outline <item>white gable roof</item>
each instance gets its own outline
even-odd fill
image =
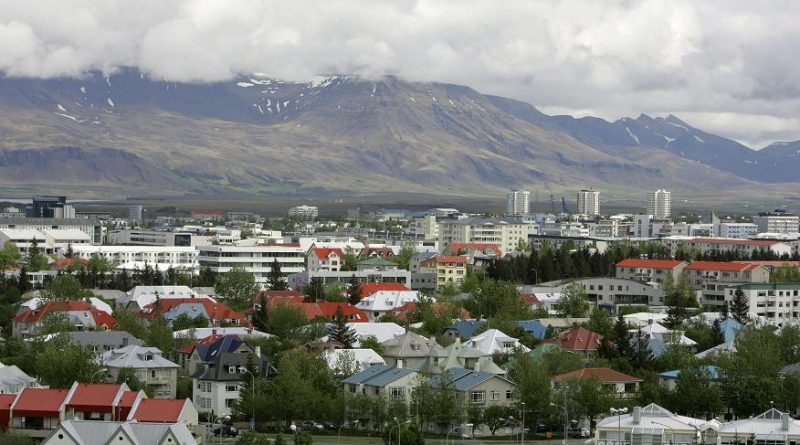
[[[496,329],[490,329],[482,333],[473,337],[465,343],[467,346],[478,350],[485,354],[492,354],[496,352],[509,352],[507,347],[504,346],[505,343],[513,343],[515,348],[519,348],[526,352],[530,351],[530,349],[521,344],[518,339],[512,337]]]
[[[382,290],[377,292],[363,299],[355,306],[365,311],[381,312],[390,311],[409,303],[418,302],[420,296],[418,291],[394,291]]]

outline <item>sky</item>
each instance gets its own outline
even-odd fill
[[[227,80],[241,73],[263,73],[287,80],[304,80],[320,74],[345,73],[373,79],[390,73],[413,81],[438,81],[468,85],[481,92],[528,101],[547,113],[600,116],[611,120],[626,116],[674,114],[696,127],[760,147],[771,141],[800,140],[800,1],[789,0],[313,0],[0,0],[0,70],[8,75],[42,77],[79,76],[91,69],[112,72],[122,66],[135,66],[156,78],[196,82]]]

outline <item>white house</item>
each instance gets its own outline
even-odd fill
[[[331,370],[335,370],[350,364],[354,364],[358,372],[362,371],[372,366],[386,364],[385,360],[372,349],[329,349],[323,352],[323,357]]]
[[[368,322],[366,323],[348,323],[348,326],[354,331],[359,342],[369,337],[373,337],[380,343],[382,343],[406,332],[406,329],[395,323],[391,322]]]
[[[364,311],[371,322],[377,321],[380,317],[398,308],[410,303],[417,303],[421,297],[418,291],[393,291],[381,290],[361,300],[356,307]]]
[[[187,286],[137,286],[126,293],[126,297],[124,301],[118,302],[123,306],[132,307],[136,309],[142,309],[154,303],[157,299],[161,300],[168,299],[205,298],[215,301],[210,297],[199,293]]]
[[[466,345],[489,355],[496,353],[511,354],[519,350],[526,352],[530,352],[529,348],[521,344],[518,339],[511,337],[499,330],[495,329],[490,329],[482,333],[473,337],[466,342]]]
[[[340,271],[344,261],[345,253],[341,248],[323,248],[315,247],[309,250],[307,258],[307,268],[309,271],[316,272],[322,270],[336,272]]]

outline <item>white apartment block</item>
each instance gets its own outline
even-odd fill
[[[577,207],[575,213],[590,216],[598,215],[600,213],[599,208],[600,195],[599,191],[595,191],[591,189],[582,189],[577,194]]]
[[[0,229],[9,229],[32,230],[40,231],[47,230],[77,230],[83,232],[88,236],[90,244],[100,244],[102,241],[102,226],[99,221],[88,219],[38,218],[2,218],[0,221]]]
[[[671,192],[660,189],[649,193],[648,196],[648,214],[652,215],[654,219],[669,219],[671,216]]]
[[[748,299],[749,305],[749,316],[753,318],[762,318],[773,325],[784,325],[785,323],[796,324],[800,321],[800,283],[750,283],[727,288],[727,300],[732,300],[737,289],[741,289]]]
[[[295,206],[290,208],[288,212],[288,217],[296,217],[306,219],[312,219],[316,218],[319,214],[318,207],[314,206],[301,205],[299,206]]]
[[[530,213],[530,195],[529,191],[521,190],[513,190],[507,193],[507,202],[506,211],[507,215],[526,215]]]
[[[132,229],[124,229],[108,232],[108,244],[136,245],[147,246],[185,246],[208,245],[212,244],[212,237],[204,236],[200,236],[186,232],[178,232],[147,230]]]
[[[759,233],[796,233],[800,232],[800,216],[777,212],[779,213],[762,213],[752,218],[753,221],[757,226]]]
[[[528,224],[512,219],[490,218],[470,218],[457,220],[444,220],[439,222],[439,246],[442,250],[452,243],[490,243],[498,245],[503,252],[512,252],[516,250],[521,240],[527,242],[528,232]]]
[[[198,246],[198,264],[200,268],[209,267],[214,273],[225,273],[236,267],[242,267],[249,272],[254,274],[257,282],[262,285],[266,283],[268,274],[271,270],[271,266],[276,259],[281,266],[281,271],[288,276],[305,270],[306,252],[297,244],[272,244],[270,245],[246,246]]]
[[[751,223],[733,223],[727,222],[718,224],[718,231],[717,236],[721,238],[742,239],[747,239],[756,236],[758,233],[758,225]]]
[[[40,250],[46,254],[51,254],[56,252],[61,249],[65,249],[70,245],[91,245],[91,238],[85,233],[77,229],[18,229],[4,228],[0,230],[0,247],[7,242],[13,242],[19,248],[20,252],[25,253],[29,251],[35,240]]]
[[[197,257],[199,252],[195,247],[169,246],[135,246],[109,245],[101,246],[81,245],[73,246],[74,255],[87,260],[96,254],[106,259],[116,266],[129,263],[147,263],[151,265],[164,265],[178,268],[196,270],[198,269]]]
[[[426,240],[438,239],[439,229],[439,225],[435,215],[426,215],[424,216],[413,219],[410,226],[411,232],[417,234],[422,234]]]

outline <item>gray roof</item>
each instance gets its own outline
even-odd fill
[[[780,370],[780,374],[784,375],[800,373],[800,363],[796,363],[796,364],[787,365]]]
[[[384,350],[383,357],[395,357],[399,358],[410,357],[425,357],[429,355],[432,348],[436,349],[441,348],[435,341],[410,331],[383,342]]]
[[[21,370],[15,365],[5,366],[0,368],[0,386],[11,387],[20,385],[27,386],[36,382],[35,378],[29,376]]]
[[[119,434],[123,434],[131,439],[136,445],[156,445],[161,443],[170,432],[177,440],[177,444],[184,445],[196,445],[197,443],[185,424],[181,423],[170,424],[160,423],[121,422],[78,420],[68,420],[61,423],[60,427],[54,431],[52,435],[62,432],[67,434],[77,443],[81,445],[103,445],[111,443],[111,439]]]
[[[250,365],[258,367],[258,375],[265,377],[271,377],[275,375],[276,371],[267,358],[263,356],[259,359],[253,354],[228,352],[224,352],[215,356],[213,361],[204,363],[204,368],[197,371],[193,376],[200,380],[227,381],[242,381],[250,378],[250,374],[238,372],[239,368]],[[235,368],[233,373],[229,372],[231,365]]]
[[[96,295],[108,300],[116,301],[120,301],[126,299],[126,292],[120,290],[112,289],[92,289],[91,292]]]
[[[161,351],[157,348],[132,345],[102,353],[102,360],[104,365],[111,368],[132,368],[136,369],[147,368],[177,368],[181,366],[163,357]]]
[[[473,371],[463,368],[451,368],[445,371],[448,375],[454,386],[457,391],[466,391],[484,382],[493,378],[499,378],[512,384],[512,382],[499,375],[480,371]],[[434,386],[438,385],[442,377],[440,374],[431,379],[431,384]]]
[[[349,384],[363,384],[373,386],[384,386],[401,378],[417,372],[415,369],[391,367],[384,365],[375,365],[366,369],[347,378],[342,382]]]
[[[347,378],[343,380],[343,383],[352,384],[359,384],[363,383],[373,377],[391,368],[387,365],[374,365],[364,370],[354,374]]]
[[[85,346],[90,345],[100,348],[106,345],[113,345],[117,348],[121,348],[129,345],[142,346],[143,342],[126,331],[78,331],[68,333],[71,341]]]

